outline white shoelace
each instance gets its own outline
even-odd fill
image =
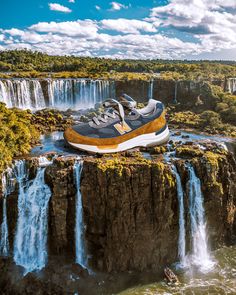
[[[106,108],[116,106],[118,106],[118,111],[114,109],[112,112],[107,110],[108,111],[103,112],[102,114],[92,118],[93,122],[97,125],[100,125],[100,122],[106,123],[107,122],[109,118],[116,118],[117,113],[121,118],[123,124],[124,124],[124,120],[125,114],[123,106],[120,102],[114,99],[110,99],[105,101],[104,100],[103,106]]]

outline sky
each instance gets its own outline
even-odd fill
[[[143,59],[207,59],[236,60],[236,0],[119,0],[115,1],[99,0],[24,0],[0,0],[0,50],[17,49],[23,48],[40,51],[53,55],[67,55],[120,58]]]

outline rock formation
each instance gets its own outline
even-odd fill
[[[171,169],[171,165],[163,160],[163,156],[158,149],[152,149],[152,160],[145,159],[141,152],[126,153],[114,156],[92,157],[85,157],[83,167],[81,183],[87,251],[89,255],[89,264],[92,269],[109,272],[133,270],[137,271],[152,270],[156,271],[177,260],[178,226],[178,205],[176,181]],[[215,146],[209,146],[203,151],[200,147],[187,144],[176,148],[176,155],[178,159],[173,160],[180,174],[183,186],[185,187],[187,179],[186,161],[191,162],[201,182],[208,229],[209,241],[213,250],[226,243],[230,243],[235,239],[236,227],[236,184],[236,165],[233,155]],[[49,207],[49,234],[48,238],[49,250],[49,255],[60,255],[64,257],[68,257],[70,261],[74,261],[74,254],[75,200],[76,190],[73,173],[74,157],[57,157],[46,169],[45,178],[52,191]],[[7,199],[9,235],[11,249],[16,226],[17,210],[17,194],[15,190]],[[38,162],[34,158],[29,160],[30,174],[32,178]],[[185,192],[186,229],[190,226],[187,215],[188,199]]]

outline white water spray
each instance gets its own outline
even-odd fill
[[[0,101],[6,103],[7,107],[16,107],[24,109],[39,110],[48,107],[64,110],[69,108],[74,109],[93,107],[95,103],[101,102],[105,99],[115,97],[115,85],[113,81],[103,80],[77,79],[45,79],[41,80],[35,79],[0,79]]]
[[[19,165],[18,169],[17,178],[19,185],[18,208],[18,217],[17,226],[14,244],[14,260],[17,265],[23,266],[25,270],[25,274],[32,271],[39,271],[46,265],[47,259],[47,243],[48,221],[47,217],[48,215],[48,205],[51,194],[51,192],[44,179],[45,167],[38,167],[35,179],[29,181],[25,185],[25,167]]]
[[[148,99],[153,99],[153,86],[154,82],[152,78],[149,83],[148,95]]]
[[[82,198],[80,190],[81,173],[82,173],[83,162],[81,160],[77,160],[74,165],[74,174],[76,187],[77,191],[76,198],[76,212],[75,233],[75,240],[76,262],[86,268],[87,266],[87,260],[85,248],[84,233],[83,212],[82,202]]]
[[[180,176],[175,166],[173,164],[172,169],[176,179],[177,190],[177,194],[179,206],[179,229],[178,248],[178,254],[180,262],[180,266],[183,267],[185,266],[186,260],[186,243],[185,238],[186,234],[185,225],[184,206],[184,194]]]
[[[214,263],[211,257],[208,249],[207,240],[206,224],[205,219],[205,214],[203,204],[203,198],[201,188],[201,183],[199,178],[197,177],[193,167],[188,164],[187,166],[189,177],[188,183],[187,184],[189,196],[189,210],[191,226],[191,232],[192,252],[187,258],[188,262],[188,266],[194,265],[198,267],[202,272],[206,272],[210,270],[214,265]]]

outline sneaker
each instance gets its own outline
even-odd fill
[[[97,116],[87,123],[79,124],[67,129],[64,133],[65,140],[72,146],[78,149],[93,153],[111,153],[124,151],[136,147],[147,147],[164,144],[169,140],[169,132],[165,117],[164,106],[161,102],[153,99],[150,99],[146,107],[139,109],[136,108],[136,102],[128,95],[125,94],[120,97],[119,101],[114,99],[110,99],[103,102],[104,112]]]

